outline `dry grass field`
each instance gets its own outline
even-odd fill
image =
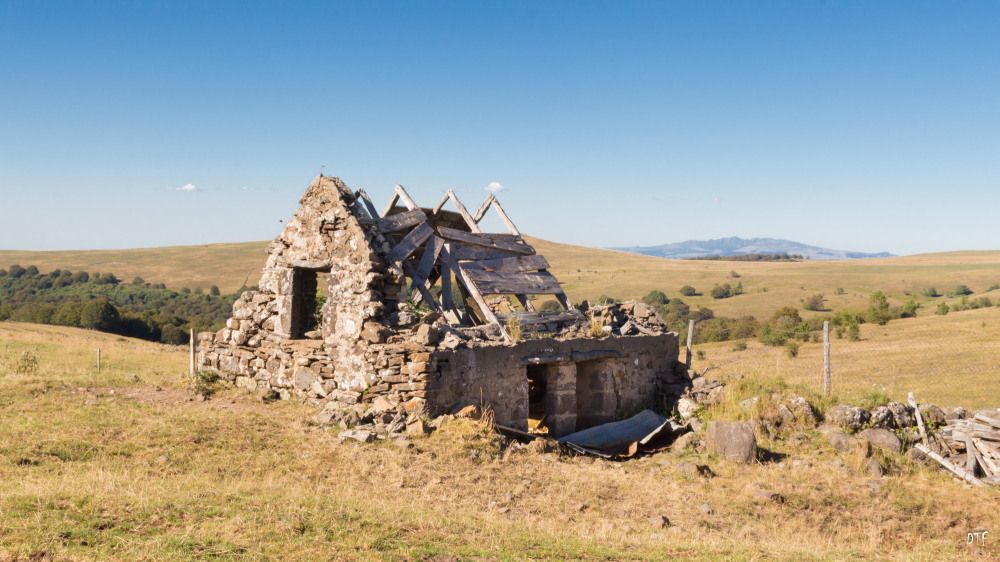
[[[916,318],[895,320],[884,326],[861,324],[861,339],[855,342],[831,336],[831,357],[832,393],[841,399],[854,402],[874,393],[882,393],[897,401],[905,401],[908,392],[913,392],[918,400],[944,406],[961,406],[967,408],[994,408],[1000,405],[1000,307],[954,312],[942,317],[927,313]],[[708,370],[711,376],[722,379],[743,376],[755,378],[779,377],[792,384],[803,385],[817,392],[822,389],[823,346],[821,342],[802,343],[796,358],[789,357],[784,347],[768,347],[754,340],[747,340],[745,350],[737,350],[735,341],[697,345],[692,368],[701,371]]]
[[[763,319],[782,306],[798,306],[801,300],[820,292],[826,296],[828,309],[862,309],[867,307],[870,293],[879,290],[886,292],[895,304],[912,297],[923,304],[931,300],[919,294],[932,285],[942,294],[963,283],[979,294],[1000,281],[1000,251],[959,252],[861,260],[748,263],[742,262],[671,260],[546,241],[529,237],[529,241],[547,258],[569,297],[576,302],[587,299],[593,302],[603,295],[624,299],[638,299],[655,289],[677,298],[680,287],[690,285],[701,291],[702,296],[683,298],[690,306],[707,306],[721,316],[752,314]],[[256,283],[266,258],[267,241],[112,251],[64,251],[52,252],[0,251],[0,269],[14,264],[38,266],[43,272],[56,268],[114,273],[127,282],[137,275],[149,282],[166,284],[169,288],[219,286],[224,293],[238,289],[245,279],[251,285]],[[715,284],[742,283],[747,294],[716,301],[707,294]],[[845,290],[843,295],[834,295],[837,288]],[[806,318],[815,313],[801,311]],[[740,278],[729,277],[734,270]]]
[[[1000,528],[1000,489],[968,489],[940,472],[914,467],[896,458],[904,473],[872,484],[855,461],[838,459],[824,439],[810,430],[802,443],[761,440],[770,461],[746,467],[691,452],[681,457],[666,453],[620,463],[506,448],[480,423],[456,420],[408,450],[387,443],[339,444],[336,434],[309,423],[315,409],[293,400],[269,405],[242,391],[223,390],[205,402],[193,401],[179,383],[187,355],[180,349],[70,328],[1,323],[0,338],[0,560],[174,560],[210,558],[248,560],[418,560],[444,554],[462,560],[660,560],[673,558],[794,560],[857,559],[957,560],[998,558],[997,542],[967,545],[967,532]],[[707,463],[718,476],[710,480],[690,475],[681,462]],[[780,493],[784,502],[756,502],[752,494],[762,488]],[[667,529],[652,525],[649,518],[664,515],[671,521]],[[23,369],[24,351],[38,359],[35,368]],[[94,362],[97,346],[102,349],[104,368],[98,373]],[[742,392],[767,391],[760,383]]]

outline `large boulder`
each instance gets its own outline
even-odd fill
[[[793,396],[786,401],[785,405],[799,422],[808,427],[815,427],[818,422],[818,417],[810,404],[805,398],[798,396]]]
[[[945,425],[948,421],[946,413],[940,408],[932,404],[918,404],[918,410],[925,424]]]
[[[869,423],[873,428],[890,429],[895,427],[894,417],[892,412],[888,407],[884,406],[879,406],[872,410]]]
[[[712,421],[707,424],[705,443],[708,451],[713,452],[729,460],[739,463],[750,463],[757,459],[757,446],[755,437],[750,425],[744,422],[726,421]]]
[[[860,407],[844,404],[839,404],[834,406],[827,411],[825,416],[827,421],[833,423],[851,431],[856,431],[862,428],[868,422],[870,415],[868,411]]]
[[[916,423],[912,408],[905,404],[897,402],[890,402],[885,405],[892,412],[894,421],[895,427],[900,429],[914,426]]]
[[[873,428],[863,429],[856,436],[868,442],[873,446],[888,452],[897,454],[901,452],[902,446],[900,439],[892,432],[886,429]]]
[[[863,458],[870,455],[870,444],[865,440],[855,436],[846,434],[842,432],[828,432],[827,437],[832,446],[841,454],[852,455],[857,455]]]

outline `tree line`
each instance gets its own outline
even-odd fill
[[[111,273],[93,273],[58,269],[42,274],[36,266],[14,265],[0,271],[0,319],[85,328],[174,345],[188,343],[190,331],[216,331],[222,328],[231,311],[233,304],[245,287],[235,293],[223,295],[215,285],[208,290],[184,288],[177,290],[168,289],[164,284],[151,284],[138,277],[126,284]]]

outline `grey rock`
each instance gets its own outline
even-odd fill
[[[666,516],[660,515],[649,517],[648,521],[654,528],[659,529],[667,528],[670,524],[669,520]]]
[[[810,427],[814,427],[818,422],[818,416],[810,404],[805,398],[799,396],[795,396],[788,399],[785,404],[799,422]]]
[[[865,472],[867,476],[874,478],[879,478],[884,474],[884,470],[882,466],[879,462],[874,459],[870,458],[867,462],[865,468]]]
[[[761,402],[761,398],[758,396],[754,396],[744,400],[739,403],[739,407],[744,411],[749,412],[757,405]]]
[[[375,432],[362,429],[350,429],[340,432],[338,436],[341,441],[354,440],[365,443],[371,442],[376,439],[376,434]]]
[[[698,435],[694,432],[688,432],[678,437],[671,446],[671,451],[676,454],[680,454],[689,449],[696,447],[700,442]]]
[[[708,504],[706,503],[699,506],[699,510],[706,514],[710,514],[709,515],[714,513],[714,512],[713,508]]]
[[[945,407],[941,409],[945,414],[947,420],[950,421],[961,419],[966,419],[970,416],[968,411],[961,407]]]
[[[868,442],[858,437],[841,433],[830,433],[827,437],[832,446],[840,453],[845,454],[859,455],[866,457],[870,455],[871,450]]]
[[[897,454],[901,452],[902,444],[898,437],[892,432],[886,429],[870,428],[862,430],[856,436],[863,439],[872,445],[886,452]]]
[[[755,501],[763,503],[784,503],[784,498],[779,493],[768,490],[761,490],[753,494],[752,497]]]
[[[940,408],[932,404],[918,404],[918,409],[923,419],[924,425],[933,424],[938,425],[938,426],[947,424],[948,419],[946,413]]]
[[[862,428],[868,422],[870,415],[866,410],[856,406],[844,404],[838,404],[829,409],[826,413],[826,420],[852,431],[856,431]]]
[[[869,424],[874,428],[889,429],[895,428],[894,416],[891,410],[885,406],[879,406],[871,411]]]
[[[912,408],[905,404],[897,402],[890,402],[885,405],[892,413],[895,427],[900,429],[914,426],[916,423]]]
[[[712,421],[707,424],[706,435],[706,446],[708,450],[734,462],[741,463],[749,463],[755,461],[757,456],[757,448],[755,436],[749,424],[743,422],[725,421]]]

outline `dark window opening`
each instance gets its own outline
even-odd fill
[[[545,423],[546,417],[546,398],[547,390],[546,369],[546,365],[527,365],[527,376],[529,385],[528,392],[528,431],[534,433],[548,433],[548,429]]]
[[[291,333],[291,339],[300,339],[307,338],[306,334],[319,330],[321,323],[321,312],[326,300],[328,276],[316,270],[295,269],[293,273]]]

